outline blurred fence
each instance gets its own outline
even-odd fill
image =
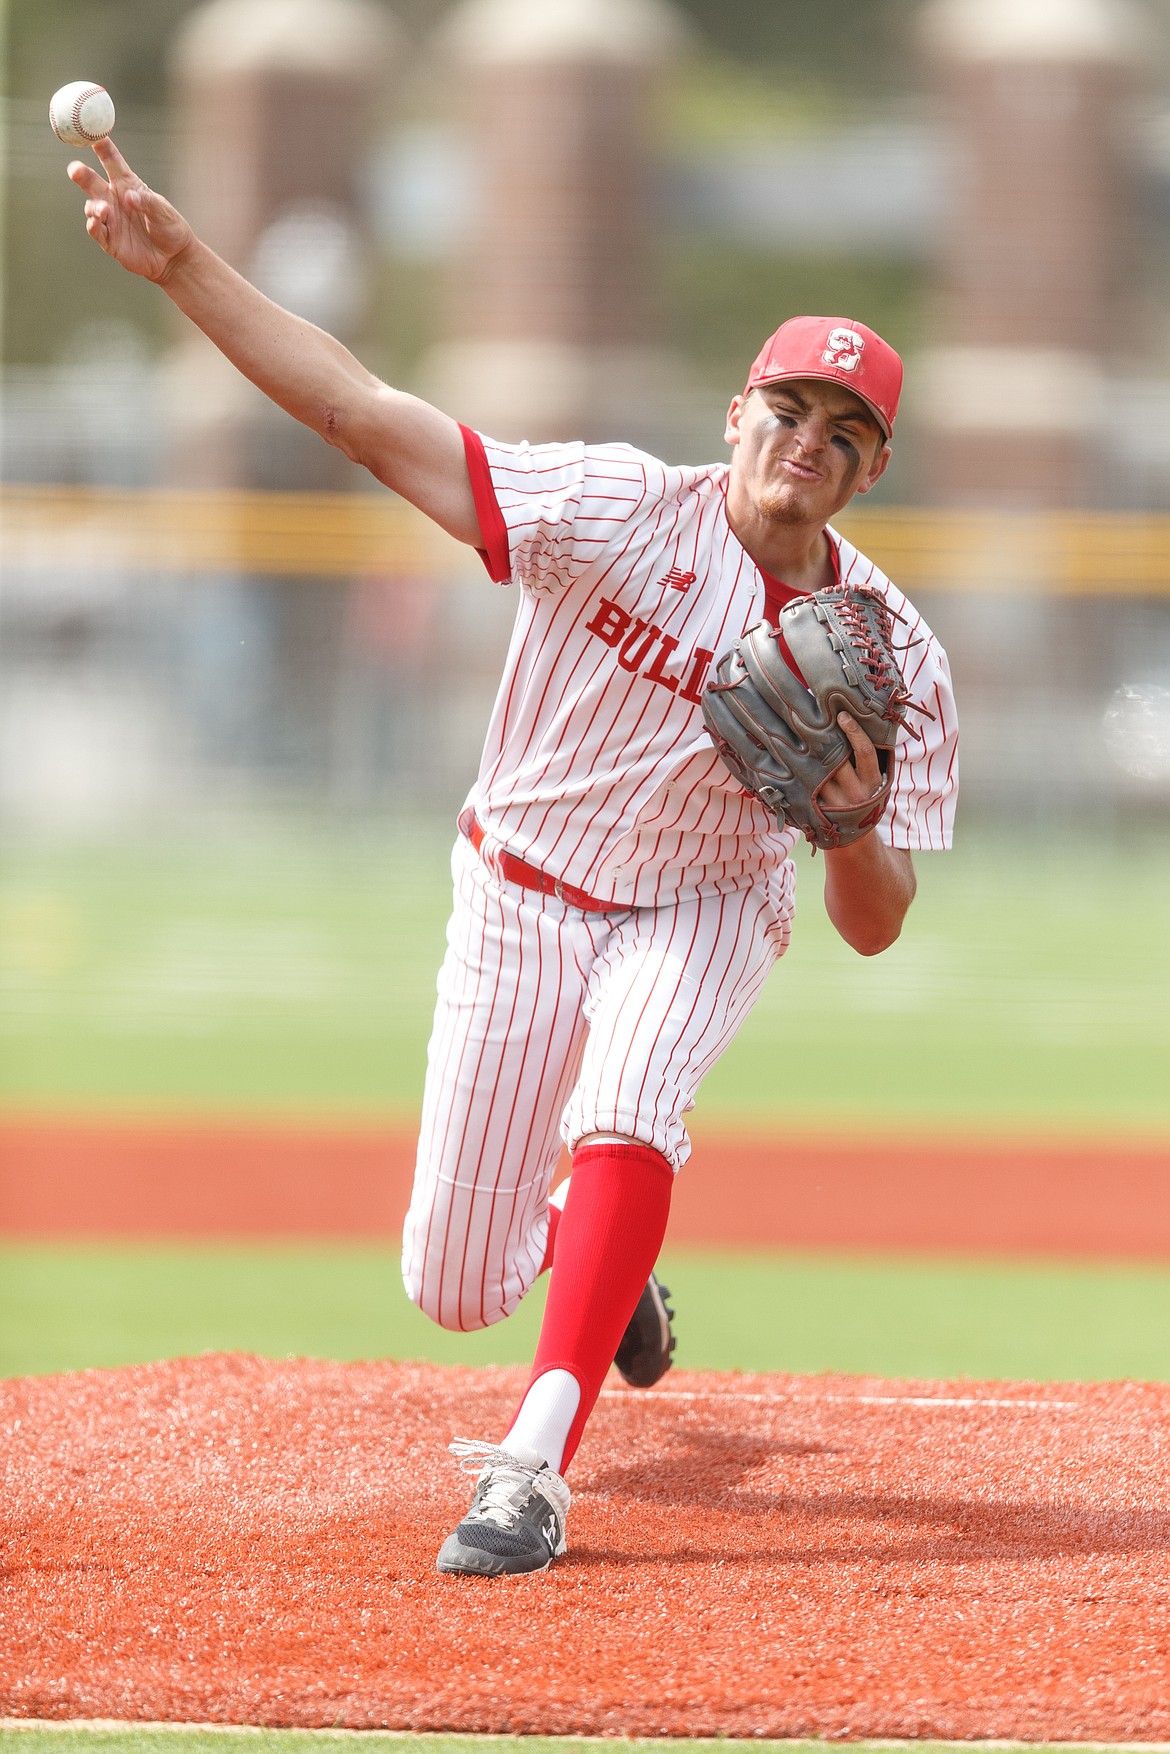
[[[0,505],[7,567],[69,567],[83,557],[87,567],[201,573],[211,569],[343,579],[371,569],[445,575],[452,567],[451,548],[413,508],[391,495],[289,492],[204,491],[0,484]],[[892,507],[843,515],[838,527],[912,596],[924,591],[1037,592],[1055,595],[1170,596],[1170,515],[1111,513],[996,514]]]
[[[348,579],[372,568],[393,572],[442,571],[428,523],[406,503],[394,497],[335,493],[208,491],[109,488],[93,490],[69,486],[0,487],[0,515],[4,523],[6,565],[31,569],[83,565],[120,572],[129,569],[199,574],[211,570]]]
[[[511,623],[511,594],[492,589],[474,557],[391,494],[211,492],[9,484],[0,488],[4,564],[0,592],[0,806],[9,825],[101,826],[167,811],[292,800],[363,809],[389,802],[453,809],[472,776]],[[966,807],[1041,822],[1053,816],[1101,822],[1170,811],[1170,516],[1112,514],[990,515],[890,507],[851,513],[841,528],[916,600],[949,648],[963,721],[963,785]]]

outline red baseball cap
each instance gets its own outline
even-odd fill
[[[865,402],[879,423],[886,438],[890,437],[898,406],[903,377],[903,361],[894,349],[866,325],[843,317],[799,316],[787,320],[768,340],[753,365],[747,380],[748,389],[789,379],[802,378],[824,379],[842,384]]]

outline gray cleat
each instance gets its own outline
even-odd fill
[[[565,1522],[570,1503],[570,1492],[562,1477],[541,1461],[530,1465],[498,1445],[458,1439],[448,1447],[468,1472],[481,1464],[473,1500],[465,1518],[443,1544],[436,1562],[440,1573],[487,1576],[528,1573],[543,1570],[566,1551]]]

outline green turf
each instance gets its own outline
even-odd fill
[[[680,1368],[815,1372],[834,1370],[891,1376],[1011,1378],[1048,1380],[1134,1378],[1170,1381],[1170,1269],[766,1255],[714,1255],[678,1250],[668,1252],[661,1268],[676,1297]],[[366,1248],[122,1247],[9,1245],[0,1250],[0,1375],[38,1374],[222,1350],[349,1359],[387,1356],[476,1365],[526,1363],[532,1356],[543,1299],[540,1286],[510,1320],[480,1334],[460,1335],[438,1330],[407,1303],[392,1252]]]
[[[0,872],[0,1101],[18,1105],[111,1108],[315,1109],[361,1113],[416,1110],[450,886],[443,847],[433,829],[411,838],[411,850],[380,839],[293,833],[227,839],[221,844],[5,850]]]
[[[137,1107],[407,1115],[416,1111],[449,889],[446,831],[414,823],[392,834],[276,829],[135,848],[9,845],[0,864],[0,1103],[76,1109]],[[860,960],[835,937],[820,908],[820,867],[801,856],[802,901],[793,949],[701,1096],[701,1114],[715,1123],[733,1116],[865,1124],[1170,1130],[1170,909],[1165,908],[1170,845],[1163,837],[1126,845],[972,837],[951,855],[919,858],[920,894],[901,941],[878,959]]]

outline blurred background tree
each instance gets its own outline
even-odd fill
[[[920,328],[918,253],[900,240],[885,249],[784,243],[767,224],[757,239],[731,235],[696,214],[677,173],[710,156],[801,136],[815,138],[918,110],[912,0],[682,0],[680,8],[695,28],[694,49],[669,82],[660,122],[668,214],[660,236],[663,342],[687,354],[714,384],[737,378],[763,336],[786,312],[798,309],[856,310],[901,346],[912,345]],[[72,192],[64,181],[65,152],[49,135],[43,112],[52,89],[78,75],[100,79],[114,93],[119,110],[118,140],[147,179],[168,187],[169,151],[164,115],[168,49],[195,0],[10,0],[11,198],[6,265],[5,361],[31,365],[60,359],[80,333],[121,321],[152,350],[167,334],[166,308],[119,275],[94,271]],[[408,379],[428,341],[437,272],[435,261],[387,258],[375,270],[374,326],[365,350],[371,363],[391,377]],[[387,119],[388,131],[436,112],[443,95],[424,55]],[[449,9],[450,0],[398,0],[388,9],[406,29],[408,55],[427,42]]]

